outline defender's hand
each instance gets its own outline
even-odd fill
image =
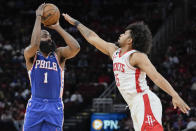
[[[176,96],[172,98],[172,102],[174,106],[174,109],[178,108],[177,107],[184,113],[188,113],[188,112],[190,109],[190,107],[182,100],[180,96]]]
[[[36,16],[43,16],[43,9],[45,5],[45,3],[44,3],[40,5],[36,11]]]
[[[60,27],[59,21],[57,21],[57,23],[53,25],[47,26],[45,26],[51,29],[56,30]]]
[[[63,14],[65,13],[61,14],[63,15],[64,19],[70,23],[70,24],[75,26],[75,24],[77,20],[73,18],[67,14]]]

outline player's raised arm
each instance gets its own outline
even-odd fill
[[[179,107],[179,108],[183,113],[187,113],[190,108],[181,98],[178,94],[169,83],[156,69],[145,54],[141,53],[134,53],[132,56],[130,61],[131,65],[133,65],[139,67],[142,71],[146,72],[147,76],[159,87],[172,97],[172,101],[174,106],[174,108]]]
[[[64,40],[67,45],[68,46],[62,47],[57,48],[57,54],[61,56],[59,57],[64,57],[66,59],[72,58],[73,57],[77,55],[77,54],[80,50],[80,46],[76,39],[75,39],[67,32],[60,26],[59,22],[58,21],[55,25],[47,26],[50,28],[55,30],[62,36]]]
[[[67,21],[74,26],[78,27],[77,28],[83,36],[87,41],[98,49],[105,54],[111,57],[112,57],[113,54],[116,49],[118,49],[118,48],[115,44],[107,42],[100,38],[95,32],[88,28],[78,21],[71,17],[67,14],[63,14],[64,17],[66,21]]]
[[[41,4],[43,5],[40,5],[36,11],[36,18],[35,23],[32,34],[31,38],[31,42],[29,46],[25,48],[24,53],[25,58],[27,62],[28,62],[30,58],[31,58],[35,55],[37,50],[39,49],[40,41],[41,37],[40,39],[41,29],[41,17],[43,14],[43,8],[45,4]]]

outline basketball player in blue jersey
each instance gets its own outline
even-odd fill
[[[43,14],[43,9],[44,3],[36,10],[36,18],[34,27],[31,39],[31,42],[29,46],[25,48],[24,53],[27,68],[31,85],[31,92],[32,94],[30,99],[28,102],[24,122],[24,131],[62,131],[63,119],[63,109],[62,96],[64,80],[64,71],[65,61],[75,56],[79,52],[80,48],[78,42],[59,25],[59,21],[58,23],[49,27],[50,28],[56,30],[64,39],[67,46],[63,47],[55,48],[55,44],[52,40],[49,32],[45,30],[41,30],[41,17]]]

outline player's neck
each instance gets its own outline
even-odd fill
[[[50,53],[46,54],[48,53],[41,52],[42,54],[45,58],[49,56]]]
[[[123,54],[133,49],[132,48],[131,46],[123,46],[125,47],[121,47],[121,54]]]

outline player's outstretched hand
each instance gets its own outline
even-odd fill
[[[174,96],[176,97],[172,97],[172,102],[174,106],[174,109],[178,108],[177,107],[184,113],[188,113],[188,112],[190,109],[190,107],[182,100],[180,96]]]
[[[45,3],[44,3],[40,5],[36,11],[36,16],[43,16],[43,9],[45,5]]]
[[[57,23],[53,25],[47,26],[45,26],[51,29],[55,30],[60,27],[59,21],[57,21]]]
[[[75,25],[75,24],[77,20],[73,18],[67,14],[65,14],[63,13],[62,15],[66,21],[70,23],[71,25]]]

